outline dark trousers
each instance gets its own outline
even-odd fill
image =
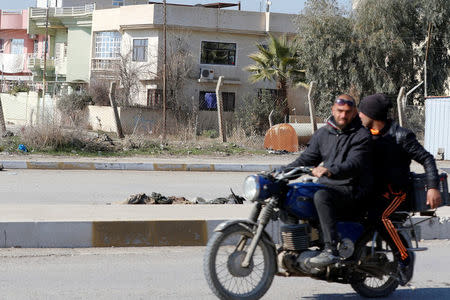
[[[354,196],[352,187],[346,186],[336,186],[317,191],[314,195],[314,203],[318,214],[323,235],[323,238],[326,248],[330,249],[336,247],[339,239],[336,227],[336,223],[338,219],[345,219],[346,217],[350,218],[356,214],[363,213],[359,206],[355,197]]]

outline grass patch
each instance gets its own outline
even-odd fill
[[[0,151],[12,153],[25,153],[17,149],[19,144],[24,144],[30,153],[58,156],[111,157],[138,156],[138,155],[155,156],[173,155],[174,156],[190,156],[205,155],[224,156],[254,154],[263,154],[267,151],[260,149],[253,149],[242,145],[238,145],[236,142],[222,143],[216,139],[207,138],[202,136],[195,142],[185,142],[174,140],[169,138],[169,142],[162,143],[157,139],[153,139],[147,136],[133,135],[128,136],[124,139],[118,139],[116,135],[112,133],[96,132],[90,132],[78,130],[70,130],[52,125],[47,126],[25,127],[18,136],[8,137],[0,140]]]

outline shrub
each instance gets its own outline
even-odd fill
[[[283,122],[283,118],[282,109],[283,105],[277,106],[274,96],[264,91],[260,96],[252,96],[248,95],[244,97],[242,103],[238,108],[236,112],[236,116],[241,128],[243,128],[247,136],[248,135],[255,134],[263,136],[270,126],[268,117],[272,110],[274,111],[272,116],[273,124],[275,124]]]
[[[79,126],[84,119],[82,114],[79,114],[91,103],[92,99],[88,94],[84,93],[77,94],[75,93],[61,97],[57,103],[58,110],[62,113],[63,117],[67,117],[71,121],[72,125]]]
[[[110,105],[109,94],[109,89],[108,82],[99,80],[97,79],[93,79],[89,87],[89,95],[91,96],[93,104],[100,106],[108,106]]]
[[[19,83],[21,84],[14,85],[9,92],[10,94],[15,96],[20,92],[29,92],[30,90],[29,86],[23,83]]]

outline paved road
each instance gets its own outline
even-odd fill
[[[207,199],[212,199],[218,197],[227,197],[230,193],[230,186],[237,194],[242,194],[242,185],[245,177],[251,173],[235,172],[156,172],[134,171],[90,171],[46,170],[5,170],[0,173],[0,204],[100,204],[122,202],[132,194],[158,192],[167,196],[183,196],[191,200],[198,196]]]
[[[209,290],[203,276],[202,267],[202,259],[204,247],[168,247],[166,248],[107,248],[85,249],[0,249],[0,281],[1,299],[128,299],[215,299]],[[450,240],[426,241],[421,244],[430,247],[429,251],[420,253],[413,282],[415,288],[401,287],[389,299],[434,299],[450,299],[450,257],[448,253],[450,246]],[[348,285],[332,284],[307,278],[286,278],[276,277],[272,286],[264,299],[340,299],[344,298],[361,299]]]

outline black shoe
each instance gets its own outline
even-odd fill
[[[413,274],[414,258],[414,253],[408,252],[409,256],[404,260],[400,260],[398,264],[399,283],[401,286],[405,286],[412,278]]]
[[[310,258],[309,262],[312,267],[324,267],[337,262],[340,260],[338,256],[338,254],[336,250],[326,249],[323,251],[317,256]]]

